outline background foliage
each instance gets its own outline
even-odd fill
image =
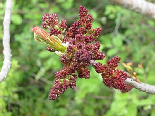
[[[25,0],[26,1],[18,0],[14,0],[14,3],[12,16],[11,31],[12,67],[6,80],[0,83],[0,116],[149,116],[147,115],[155,116],[155,96],[147,94],[134,89],[127,93],[123,94],[119,91],[106,87],[102,82],[101,76],[95,73],[94,69],[91,69],[91,77],[89,80],[81,79],[77,79],[77,86],[75,90],[67,89],[65,93],[59,98],[53,101],[48,101],[48,96],[50,88],[53,84],[54,77],[54,73],[62,68],[62,66],[58,56],[53,53],[48,52],[43,45],[38,44],[33,38],[33,34],[31,31],[32,27],[36,26],[40,26],[41,22],[41,18],[43,14],[48,12],[53,13],[57,13],[60,19],[64,18],[68,21],[68,26],[72,24],[78,17],[78,7],[81,5],[86,7],[93,16],[94,19],[93,24],[93,28],[102,27],[102,33],[98,40],[102,43],[101,50],[106,54],[106,58],[99,62],[105,63],[107,59],[117,55],[121,57],[121,62],[134,62],[133,66],[136,72],[138,64],[142,63],[143,67],[138,72],[138,76],[142,82],[143,82],[155,85],[154,73],[155,63],[155,42],[154,40],[155,36],[154,32],[155,28],[155,22],[147,17],[138,14],[115,5],[110,4],[107,0],[86,0],[82,1],[74,0]],[[3,20],[5,4],[5,0],[1,0],[0,5],[0,22],[4,21]],[[0,67],[2,66],[3,56],[2,52],[3,50],[2,44],[0,44]],[[2,29],[2,25],[0,25],[0,42],[2,42],[3,33]]]

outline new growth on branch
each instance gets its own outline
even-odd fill
[[[34,31],[34,38],[39,42],[43,44],[48,47],[46,49],[51,52],[55,52],[56,54],[60,56],[60,60],[64,65],[64,66],[61,70],[56,72],[55,75],[56,77],[54,81],[54,86],[52,87],[51,88],[49,96],[50,101],[55,99],[65,92],[66,89],[70,87],[70,88],[74,89],[76,86],[76,79],[78,78],[82,78],[89,79],[90,77],[90,72],[88,68],[88,66],[92,66],[95,70],[97,73],[101,74],[103,81],[104,84],[108,87],[113,87],[113,88],[121,90],[122,94],[129,91],[134,87],[140,90],[140,91],[144,91],[148,93],[152,93],[150,91],[154,90],[154,86],[149,85],[141,83],[136,74],[129,65],[123,64],[129,72],[126,72],[122,70],[118,67],[119,61],[120,63],[121,58],[117,56],[108,60],[106,64],[98,63],[97,60],[102,60],[105,58],[105,54],[101,51],[99,50],[100,46],[100,42],[97,39],[99,36],[101,32],[102,28],[98,28],[94,29],[92,27],[92,23],[93,19],[92,15],[88,13],[88,11],[85,7],[81,6],[79,8],[79,20],[75,22],[66,30],[67,28],[67,21],[63,18],[60,23],[59,23],[57,14],[53,13],[54,14],[47,13],[43,15],[42,20],[42,26],[44,29],[48,29],[51,31],[48,33],[39,27],[35,27],[31,30]]]

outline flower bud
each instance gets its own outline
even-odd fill
[[[34,38],[39,42],[45,45],[46,46],[50,47],[55,50],[59,51],[63,53],[66,51],[67,47],[63,45],[60,39],[50,36],[50,34],[49,34],[44,30],[38,27],[35,27],[31,30],[34,31]]]

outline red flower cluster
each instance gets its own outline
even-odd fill
[[[67,21],[64,19],[62,19],[60,24],[58,24],[58,19],[57,14],[53,13],[52,15],[49,13],[47,13],[43,15],[42,20],[43,21],[42,24],[43,28],[46,28],[44,29],[50,28],[50,30],[49,34],[52,35],[56,35],[56,36],[60,34],[62,34],[62,33],[67,27]]]
[[[116,67],[117,67],[120,60],[120,57],[116,56],[110,60],[107,61],[107,65],[103,65],[100,63],[98,63],[94,64],[94,65],[96,72],[101,73],[102,73],[101,76],[102,74],[103,82],[104,84],[109,87],[114,87],[115,89],[119,89],[123,92],[126,92],[132,89],[132,87],[131,86],[127,86],[125,82],[126,78],[127,80],[127,75],[124,71],[116,69]]]
[[[100,60],[104,60],[102,59],[106,56],[100,51],[99,50],[100,46],[100,42],[97,41],[97,38],[100,34],[102,29],[100,28],[92,29],[92,24],[93,19],[92,15],[88,14],[88,10],[84,7],[80,6],[79,9],[79,19],[78,21],[73,23],[68,29],[65,33],[65,29],[67,28],[67,24],[66,20],[62,19],[59,25],[58,21],[57,16],[56,14],[52,14],[52,15],[48,13],[44,14],[42,18],[43,22],[42,24],[43,28],[47,29],[48,27],[50,30],[49,34],[57,40],[62,42],[63,45],[63,43],[67,44],[67,47],[65,51],[61,55],[60,60],[64,65],[64,66],[61,71],[56,72],[56,78],[54,81],[54,85],[51,89],[49,96],[49,100],[53,100],[60,96],[60,94],[64,93],[67,88],[69,87],[73,89],[75,88],[76,84],[76,80],[77,76],[80,78],[90,79],[90,72],[87,67],[88,66],[94,66],[97,73],[102,73],[103,81],[106,86],[111,87],[122,90],[124,92],[126,92],[127,88],[127,86],[124,81],[127,77],[126,73],[115,68],[117,67],[120,60],[120,58],[119,57],[115,57],[108,61],[107,60],[107,65],[103,65],[100,63],[92,64],[91,61]],[[57,50],[55,50],[47,46],[47,50],[52,52]],[[65,35],[61,36],[64,31]],[[55,38],[58,37],[59,39]]]

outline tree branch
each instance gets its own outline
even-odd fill
[[[4,51],[3,49],[4,59],[2,69],[0,73],[0,82],[1,82],[6,78],[9,71],[11,67],[11,63],[10,59],[11,57],[10,42],[10,23],[11,19],[12,7],[13,1],[11,0],[7,0],[6,3],[5,13],[4,17],[3,26],[4,31],[3,38],[3,45]]]
[[[141,91],[151,94],[155,94],[155,86],[143,83],[141,83],[141,84],[135,81],[131,78],[127,78],[125,81],[127,85],[129,85],[139,90],[140,91]]]
[[[154,19],[155,19],[155,4],[148,2],[144,0],[110,0],[112,3],[117,4],[123,7],[134,11],[139,13],[150,17]]]
[[[139,89],[137,90],[141,91],[151,94],[155,94],[155,86],[143,83],[139,83],[135,81],[131,78],[127,78],[125,81],[127,85],[129,85],[133,87],[134,88]],[[93,67],[97,62],[95,60],[91,60],[91,62],[90,62]],[[136,77],[135,76],[135,78],[136,78]]]

